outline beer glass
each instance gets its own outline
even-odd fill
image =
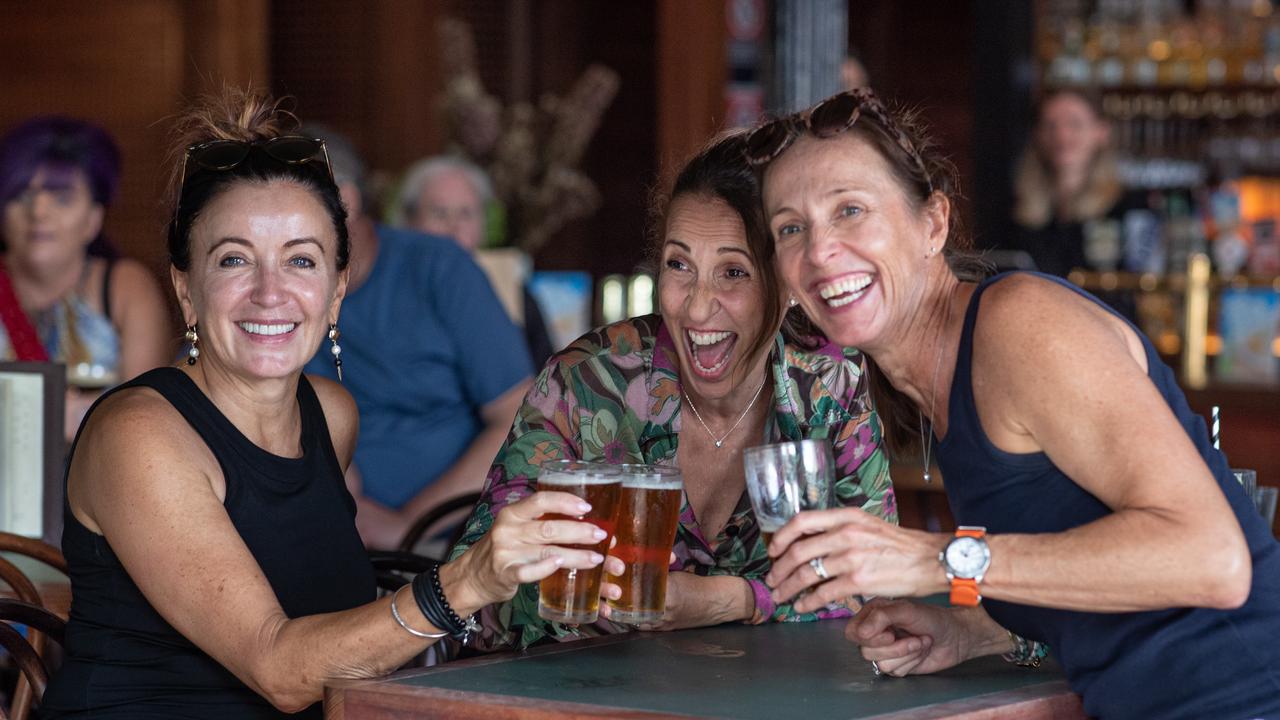
[[[589,522],[606,531],[606,537],[597,544],[565,546],[607,554],[615,527],[621,478],[616,468],[593,463],[560,460],[544,463],[540,468],[538,490],[567,492],[586,500],[593,508],[583,517],[573,517],[556,514],[543,515],[543,520],[580,520]],[[600,585],[603,573],[603,565],[585,569],[562,568],[540,582],[538,613],[541,618],[556,622],[573,624],[592,623],[598,619]]]
[[[766,547],[774,533],[800,511],[825,509],[831,506],[835,478],[834,463],[827,440],[807,439],[748,448],[744,452],[744,467],[747,489]]]
[[[682,476],[677,468],[649,465],[622,465],[617,530],[617,543],[610,553],[625,562],[624,572],[614,580],[622,588],[620,599],[610,601],[611,619],[616,622],[631,624],[650,624],[660,622],[664,615],[670,555],[678,525],[682,496]]]

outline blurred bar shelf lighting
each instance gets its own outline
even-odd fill
[[[656,287],[654,277],[646,273],[636,273],[629,276],[621,274],[612,274],[605,277],[600,284],[599,307],[599,317],[602,324],[611,324],[629,318],[655,313],[655,293]]]

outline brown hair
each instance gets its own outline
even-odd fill
[[[745,157],[745,132],[736,131],[718,135],[682,167],[669,192],[652,192],[649,211],[650,263],[656,266],[664,243],[668,208],[677,197],[687,196],[721,200],[734,210],[743,223],[748,251],[762,282],[765,299],[757,338],[745,355],[750,358],[773,342],[775,336],[770,330],[781,323],[786,341],[793,344],[813,345],[820,334],[798,308],[782,309],[782,284],[774,260],[775,250],[763,212],[759,179]]]
[[[188,149],[202,143],[221,140],[252,142],[296,134],[299,123],[295,115],[264,91],[226,86],[220,92],[201,96],[186,113],[177,119],[171,131],[172,143],[166,160],[170,166],[168,249],[171,263],[179,270],[186,271],[190,264],[190,231],[205,206],[215,197],[235,183],[244,181],[264,183],[274,180],[288,180],[314,193],[324,206],[338,236],[337,266],[340,271],[347,266],[350,251],[346,222],[347,215],[336,186],[322,162],[291,164],[279,162],[264,153],[252,153],[238,165],[224,171],[213,172],[186,166]]]
[[[1055,172],[1039,146],[1038,139],[1033,135],[1017,164],[1014,179],[1015,204],[1012,218],[1021,226],[1036,229],[1046,226],[1054,217]],[[1114,205],[1125,191],[1119,179],[1116,159],[1111,147],[1103,145],[1095,154],[1090,163],[1084,186],[1062,206],[1056,209],[1064,221],[1078,222],[1101,217]],[[1050,102],[1061,97],[1072,97],[1080,100],[1089,108],[1095,118],[1105,121],[1101,100],[1097,93],[1081,88],[1053,90],[1042,96],[1035,105],[1035,116],[1038,124],[1042,121],[1045,108]]]
[[[860,113],[856,121],[844,132],[855,135],[867,142],[882,158],[913,209],[921,212],[936,192],[952,204],[947,235],[942,251],[949,268],[962,281],[977,281],[989,274],[990,266],[974,251],[971,239],[963,230],[955,204],[961,199],[957,171],[953,163],[940,152],[918,111],[883,105],[877,101],[874,111]],[[874,408],[882,421],[884,445],[892,457],[900,457],[913,447],[917,433],[918,408],[905,394],[893,387],[871,357],[864,355],[867,368],[867,381]],[[762,163],[758,171],[762,176],[769,163]],[[794,122],[792,127],[803,128],[805,123]],[[807,110],[795,115],[801,118]]]

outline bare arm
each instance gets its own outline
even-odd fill
[[[1133,332],[1083,298],[1034,278],[1009,278],[986,292],[975,333],[974,378],[976,399],[984,430],[998,447],[1017,454],[1043,450],[1062,471],[1113,511],[1100,519],[1061,533],[990,536],[992,564],[981,585],[983,596],[1020,603],[1096,612],[1120,612],[1172,607],[1237,607],[1248,597],[1252,566],[1243,534],[1210,471],[1150,380]],[[824,563],[829,572],[843,576],[796,604],[806,606],[840,589],[878,595],[924,595],[946,591],[947,581],[936,557],[949,537],[884,526],[866,514],[841,509],[799,518],[773,540],[775,553],[793,545],[773,568],[783,594],[793,594],[817,579],[803,566],[813,557],[836,555]],[[823,531],[823,535],[794,542],[804,532]]]
[[[146,268],[134,260],[122,259],[107,269],[114,274],[110,284],[111,322],[118,330],[120,338],[120,381],[128,380],[152,368],[168,364],[171,360],[169,344],[173,328],[156,280]],[[69,387],[66,400],[65,434],[68,441],[73,438],[86,412],[102,392],[96,390],[87,391]]]
[[[111,283],[112,320],[119,330],[121,346],[121,372],[122,380],[131,378],[153,368],[170,364],[170,342],[174,330],[167,312],[165,302],[155,278],[144,266],[134,260],[122,259],[111,270],[114,274]]]
[[[433,642],[408,635],[390,616],[390,597],[342,612],[291,619],[285,615],[262,572],[221,506],[225,485],[212,454],[169,404],[148,391],[136,390],[114,395],[93,417],[73,460],[68,493],[73,509],[91,530],[101,531],[149,602],[172,626],[278,708],[296,711],[320,699],[326,679],[374,677],[389,672]],[[520,583],[534,581],[561,567],[590,567],[603,560],[598,555],[550,545],[595,542],[595,527],[585,523],[537,521],[546,512],[581,515],[580,499],[560,493],[541,493],[502,512],[490,533],[466,554],[441,569],[441,581],[450,604],[463,616],[511,595]],[[436,631],[404,592],[398,609],[409,626],[425,632]]]

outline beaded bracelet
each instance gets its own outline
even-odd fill
[[[479,632],[481,628],[473,615],[464,619],[455,612],[449,604],[439,578],[439,564],[435,564],[428,570],[417,575],[412,582],[413,596],[424,616],[436,627],[447,632],[451,638],[465,643],[469,633]]]
[[[1044,658],[1048,656],[1049,649],[1046,644],[1024,638],[1011,631],[1007,631],[1010,640],[1014,646],[1014,650],[1001,656],[1006,661],[1022,667],[1039,668]]]
[[[393,593],[391,603],[391,613],[395,621],[405,630],[416,637],[428,639],[439,639],[449,634],[448,632],[432,633],[426,633],[410,627],[404,620],[400,614],[397,607],[397,601],[399,592],[409,585],[406,585],[399,588]]]

